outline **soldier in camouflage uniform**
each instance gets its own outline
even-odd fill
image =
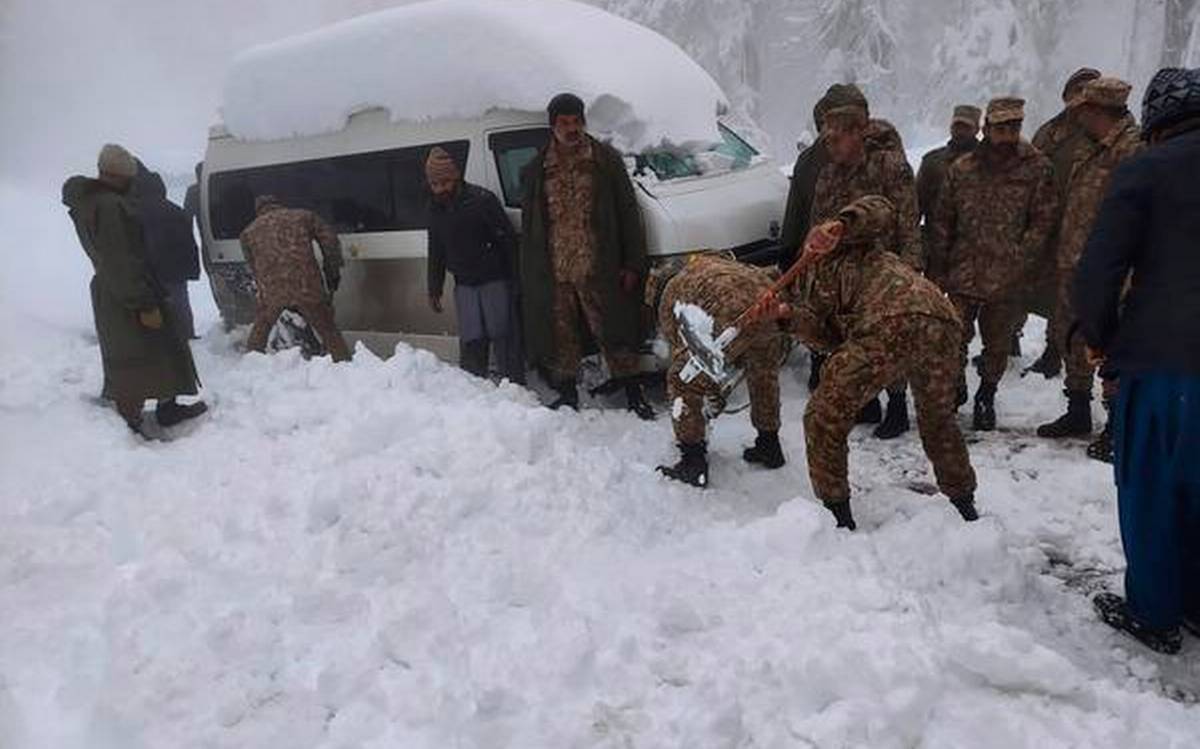
[[[919,211],[923,221],[923,242],[927,249],[931,243],[931,235],[934,212],[949,166],[963,156],[973,152],[979,145],[978,137],[982,112],[977,106],[959,105],[954,108],[950,129],[951,137],[947,144],[925,154],[917,173],[916,184]],[[945,269],[929,266],[925,274],[941,286],[944,282]]]
[[[825,112],[822,135],[830,154],[830,162],[819,174],[809,224],[815,226],[832,218],[845,206],[857,198],[870,194],[883,195],[896,207],[895,224],[885,242],[886,246],[897,253],[914,269],[923,270],[924,261],[918,226],[919,220],[914,177],[898,135],[886,135],[869,119],[866,99],[855,87],[847,86],[851,94],[857,92],[858,101],[850,96]],[[888,384],[888,412],[874,434],[881,439],[891,439],[899,436],[909,429],[905,382],[900,381]]]
[[[815,494],[837,518],[839,527],[855,528],[849,502],[847,440],[857,409],[888,383],[906,378],[913,386],[921,442],[934,469],[938,484],[966,521],[977,519],[973,499],[977,481],[954,412],[955,385],[962,367],[961,325],[957,312],[936,286],[886,248],[895,237],[896,211],[883,196],[864,196],[835,214],[845,231],[836,249],[798,282],[790,292],[790,328],[806,345],[832,352],[818,388],[807,405],[804,420],[810,477]]]
[[[1030,276],[1030,292],[1027,296],[1026,312],[1046,317],[1047,323],[1044,352],[1028,371],[1039,373],[1048,378],[1057,376],[1061,370],[1063,353],[1058,346],[1065,328],[1061,329],[1056,316],[1058,288],[1056,272],[1056,247],[1059,239],[1054,234]],[[1054,171],[1054,182],[1060,212],[1055,221],[1055,232],[1061,225],[1061,211],[1065,203],[1067,187],[1074,164],[1090,150],[1091,141],[1079,125],[1070,107],[1065,105],[1063,110],[1037,130],[1030,143],[1051,161]],[[1064,105],[1068,104],[1088,82],[1102,76],[1098,70],[1085,67],[1074,72],[1065,83],[1062,95]]]
[[[1046,157],[1020,138],[1024,101],[1016,98],[997,98],[988,104],[984,141],[976,151],[951,165],[935,213],[930,263],[946,269],[945,288],[957,308],[965,328],[970,329],[978,319],[983,346],[980,386],[975,399],[973,425],[978,431],[995,429],[995,392],[1006,368],[1012,337],[1024,314],[1023,292],[1030,271],[1043,249],[1053,228],[1056,211],[1051,165]],[[959,377],[959,403],[967,401],[966,371]],[[962,342],[965,359],[967,339]]]
[[[714,336],[728,327],[772,285],[772,273],[719,255],[696,255],[671,278],[669,268],[653,271],[646,287],[647,304],[657,312],[660,332],[671,348],[671,363],[667,378],[667,389],[672,408],[672,424],[682,458],[675,465],[658,467],[668,477],[701,487],[707,485],[706,430],[706,402],[713,416],[723,408],[725,393],[703,373],[687,383],[679,376],[689,360],[689,352],[679,335],[674,311],[677,304],[693,304],[712,316]],[[779,440],[780,408],[778,375],[786,339],[778,324],[773,319],[745,327],[730,345],[725,357],[728,365],[744,371],[751,404],[751,420],[758,433],[755,444],[744,451],[743,459],[775,470],[786,463]]]
[[[1075,164],[1069,183],[1057,248],[1058,303],[1056,316],[1059,321],[1060,349],[1065,355],[1066,370],[1065,389],[1069,409],[1063,417],[1039,427],[1039,436],[1054,438],[1088,435],[1092,430],[1091,403],[1094,368],[1088,359],[1085,344],[1080,336],[1067,339],[1076,316],[1071,304],[1070,285],[1113,172],[1120,163],[1142,149],[1140,129],[1126,106],[1131,86],[1122,80],[1111,78],[1100,78],[1089,81],[1070,103],[1076,119],[1092,143],[1083,158]]]
[[[241,244],[257,284],[257,312],[246,346],[253,351],[265,352],[269,332],[284,309],[292,309],[300,313],[321,339],[335,361],[348,361],[351,357],[349,349],[335,322],[331,296],[338,286],[343,262],[339,239],[333,229],[312,211],[286,208],[275,196],[263,195],[255,200],[256,218],[240,235]],[[330,290],[326,292],[312,246],[314,240],[320,245],[323,258],[324,279]]]

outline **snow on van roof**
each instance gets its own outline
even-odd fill
[[[649,29],[596,8],[568,0],[429,0],[351,19],[305,34],[249,49],[234,60],[225,83],[222,111],[225,126],[233,136],[246,140],[272,140],[339,131],[353,113],[375,107],[388,108],[393,121],[477,117],[492,109],[543,111],[552,96],[568,90],[580,96],[588,106],[589,129],[628,152],[666,145],[681,147],[718,142],[717,114],[726,99],[713,78],[675,44]]]

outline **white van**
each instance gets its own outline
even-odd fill
[[[427,112],[360,106],[339,129],[271,139],[237,137],[224,124],[211,128],[201,181],[202,230],[210,272],[225,279],[237,298],[217,299],[225,318],[245,323],[252,307],[252,287],[237,236],[252,219],[255,195],[278,195],[288,206],[314,209],[338,230],[347,262],[335,300],[338,323],[350,340],[361,340],[380,355],[389,355],[398,339],[429,349],[450,360],[457,355],[456,325],[451,306],[441,315],[427,308],[426,264],[428,195],[422,166],[430,148],[437,145],[449,151],[464,168],[464,179],[492,190],[505,204],[515,227],[520,227],[520,172],[549,138],[545,111],[483,104],[474,116],[428,116]],[[708,248],[727,249],[766,263],[775,255],[788,184],[773,161],[756,150],[726,122],[717,122],[717,106],[710,116],[720,139],[699,149],[645,148],[626,156],[643,214],[651,257],[662,257]],[[373,15],[372,32],[390,16],[401,39],[416,25],[406,7]],[[587,14],[590,27],[599,34],[593,8],[558,2],[551,9]],[[377,101],[419,101],[425,91],[390,91]],[[354,28],[333,30],[341,46],[354,46]],[[662,81],[661,97],[676,96],[679,88],[669,77]],[[470,0],[447,0],[442,5],[477,12]],[[343,61],[336,75],[354,81],[353,65]],[[482,66],[496,63],[484,55],[461,64]],[[231,75],[246,76],[252,61],[235,66]],[[534,0],[500,5],[516,13]],[[640,91],[630,99],[647,96],[646,81],[639,81]],[[664,43],[647,41],[639,26],[636,44]],[[270,87],[259,87],[256,96],[269,99]],[[506,11],[480,7],[478,13],[497,14]],[[328,48],[318,52],[326,61],[335,55]],[[320,102],[311,87],[301,92]],[[495,101],[512,101],[499,90]],[[544,19],[546,7],[531,9]],[[378,58],[368,55],[370,66],[379,66]],[[285,54],[298,54],[293,43]]]

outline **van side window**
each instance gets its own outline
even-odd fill
[[[422,230],[427,228],[429,196],[424,173],[424,161],[430,148],[437,144],[448,151],[465,170],[469,153],[469,140],[455,141],[280,164],[214,173],[209,177],[210,225],[217,240],[236,239],[254,218],[254,200],[257,195],[269,194],[278,196],[287,207],[312,209],[342,234]]]
[[[542,127],[523,130],[503,132],[490,135],[488,141],[489,148],[493,153],[500,179],[505,205],[512,208],[521,208],[522,195],[521,174],[525,167],[533,160],[548,141],[550,133],[548,128]]]

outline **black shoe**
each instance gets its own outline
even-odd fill
[[[1113,447],[1109,425],[1106,425],[1099,435],[1087,446],[1086,453],[1089,458],[1112,465],[1115,459]]]
[[[963,498],[950,500],[951,503],[959,513],[965,522],[975,522],[979,517],[972,495]]]
[[[996,389],[996,385],[981,384],[976,394],[974,406],[972,428],[977,431],[993,431],[996,427],[996,415],[994,405],[994,400]]]
[[[856,530],[856,524],[853,518],[850,502],[847,500],[839,503],[825,503],[825,507],[833,514],[836,520],[836,527],[841,528],[846,528],[851,531]]]
[[[566,381],[554,384],[554,388],[559,395],[554,401],[549,404],[548,408],[552,410],[559,410],[565,407],[577,411],[579,407],[579,397],[577,385],[574,381]]]
[[[1066,413],[1055,421],[1039,426],[1037,432],[1038,437],[1057,439],[1070,437],[1087,436],[1092,433],[1091,398],[1090,393],[1074,392],[1067,391],[1068,403],[1068,409]]]
[[[208,410],[207,406],[202,400],[186,405],[180,405],[173,400],[158,402],[155,411],[156,419],[160,426],[165,428],[174,426],[186,420],[198,417]]]
[[[875,429],[874,435],[877,439],[884,440],[894,439],[909,431],[910,427],[906,394],[902,393],[895,394],[889,393],[887,409],[881,425]]]
[[[1051,379],[1057,376],[1061,373],[1062,365],[1061,357],[1056,346],[1048,345],[1041,356],[1030,366],[1024,372],[1024,374],[1032,373],[1041,374],[1047,379]]]
[[[1154,651],[1170,655],[1178,653],[1182,645],[1182,637],[1178,627],[1162,630],[1152,629],[1135,619],[1129,610],[1127,602],[1121,597],[1111,593],[1101,593],[1093,598],[1094,607],[1104,622],[1110,626],[1131,636]]]
[[[956,397],[956,410],[969,401],[969,389],[965,383],[958,386]]]
[[[679,443],[681,456],[678,462],[671,466],[660,465],[656,469],[667,477],[700,488],[705,488],[708,483],[708,465],[706,455],[706,441],[694,444]]]
[[[878,396],[867,403],[860,411],[857,418],[857,424],[878,424],[882,421],[883,415],[882,409]]]
[[[745,449],[743,453],[743,458],[747,463],[759,464],[769,469],[776,469],[785,465],[786,461],[782,451],[777,432],[766,432],[759,430],[754,445]]]
[[[646,401],[644,391],[641,384],[630,378],[625,384],[625,389],[628,410],[632,412],[640,419],[646,421],[653,421],[655,418],[655,412],[648,402]]]
[[[1185,614],[1182,619],[1182,624],[1183,628],[1190,632],[1193,636],[1200,637],[1200,615],[1189,615]]]

